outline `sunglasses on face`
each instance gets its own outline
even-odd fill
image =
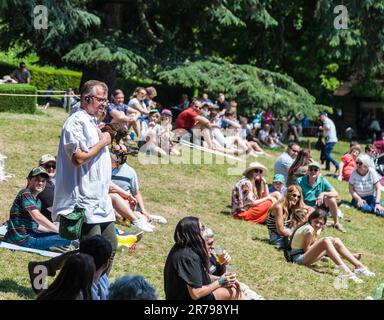
[[[358,166],[363,165],[363,163],[359,161],[358,162],[357,160],[356,165],[360,165]]]
[[[253,171],[257,174],[262,174],[263,172],[263,170],[259,169],[254,169]]]
[[[56,169],[56,165],[44,165],[44,168],[47,169]]]
[[[318,172],[319,170],[319,168],[315,167],[310,167],[309,170],[311,172]]]
[[[292,194],[291,197],[300,199],[301,197],[301,195],[296,194]]]

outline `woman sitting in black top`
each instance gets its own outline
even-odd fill
[[[239,289],[239,285],[235,274],[226,273],[220,277],[214,276],[209,274],[209,256],[206,244],[202,236],[203,228],[198,218],[189,216],[180,220],[176,227],[174,235],[175,244],[168,255],[164,271],[164,287],[167,300],[225,300],[246,299],[241,293]]]

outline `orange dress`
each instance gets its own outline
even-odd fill
[[[273,204],[271,200],[267,200],[259,204],[255,204],[255,201],[260,199],[253,193],[252,182],[247,178],[243,178],[236,184],[232,191],[232,213],[235,218],[260,223],[264,223],[267,218],[269,209]]]

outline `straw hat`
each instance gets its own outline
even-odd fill
[[[265,174],[267,170],[267,168],[265,166],[258,162],[252,162],[247,169],[243,172],[243,176],[245,176],[251,171],[255,169],[260,169],[264,172],[262,173]]]

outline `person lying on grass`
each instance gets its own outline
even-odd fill
[[[311,265],[322,258],[326,255],[336,264],[336,268],[340,270],[341,275],[357,283],[364,282],[355,275],[363,275],[369,277],[375,276],[376,275],[372,272],[359,261],[360,256],[355,256],[350,252],[339,238],[327,237],[321,239],[317,239],[321,231],[326,224],[327,218],[327,212],[321,209],[317,209],[309,215],[307,223],[306,222],[295,230],[292,236],[291,247],[291,254],[292,262],[302,265],[310,266]],[[355,269],[353,273],[343,260],[344,259],[351,263]]]
[[[265,166],[257,162],[252,162],[249,166],[243,173],[243,178],[239,181],[236,184],[232,191],[232,213],[235,218],[260,223],[264,223],[266,220],[268,215],[268,211],[273,204],[281,198],[280,192],[269,193],[268,186],[264,177],[267,170]]]
[[[275,245],[275,247],[279,249],[288,247],[289,239],[293,231],[292,224],[292,215],[299,209],[303,210],[307,215],[315,210],[304,203],[301,188],[296,185],[291,185],[287,190],[285,196],[282,198],[270,208],[267,223],[269,235],[269,243]]]

